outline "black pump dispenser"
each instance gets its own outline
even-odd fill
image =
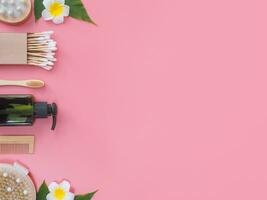
[[[52,121],[53,119],[52,126],[51,130],[54,130],[56,126],[57,107],[57,105],[55,103],[49,104],[46,102],[37,102],[35,103],[34,104],[34,114],[35,118],[49,118],[47,117],[52,116]]]
[[[33,96],[31,95],[0,95],[0,126],[32,126],[36,118],[47,118],[51,115],[53,120],[51,129],[54,130],[56,126],[57,109],[57,105],[55,103],[49,104],[46,102],[35,102]]]

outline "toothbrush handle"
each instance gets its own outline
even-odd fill
[[[0,80],[0,86],[25,86],[26,87],[25,81],[16,81],[4,80]]]

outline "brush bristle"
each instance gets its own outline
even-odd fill
[[[44,82],[39,80],[29,80],[31,81],[27,81],[26,84],[28,86],[34,88],[39,88],[44,87]]]
[[[0,154],[29,154],[30,152],[30,148],[28,144],[0,144]]]

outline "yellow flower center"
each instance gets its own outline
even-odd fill
[[[64,190],[60,188],[56,188],[58,189],[55,189],[54,194],[54,198],[57,200],[63,200],[66,194]]]
[[[59,16],[63,13],[63,9],[64,9],[63,5],[58,2],[54,1],[56,2],[54,2],[50,5],[49,10],[50,14],[54,17]]]

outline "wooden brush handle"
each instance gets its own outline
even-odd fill
[[[4,80],[0,80],[0,86],[24,86],[25,85],[25,81],[16,81]]]

